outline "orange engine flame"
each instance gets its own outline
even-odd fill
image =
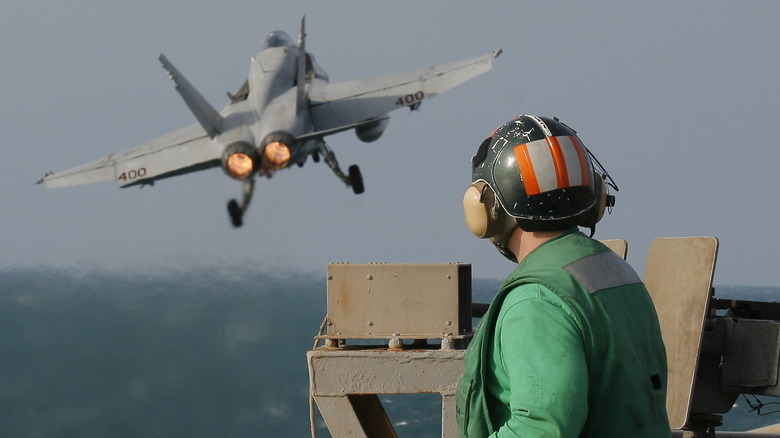
[[[226,165],[229,172],[236,178],[245,178],[253,172],[254,168],[254,162],[247,154],[241,153],[234,153],[228,157]]]
[[[277,170],[286,166],[291,157],[290,148],[282,142],[274,141],[266,145],[263,152],[263,167],[272,170]]]

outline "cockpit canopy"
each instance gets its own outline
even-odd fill
[[[278,47],[293,47],[293,40],[285,32],[281,31],[273,31],[268,34],[264,39],[262,49],[264,50],[269,48]]]

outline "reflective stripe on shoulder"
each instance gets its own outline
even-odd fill
[[[620,257],[612,251],[606,251],[595,254],[593,254],[573,262],[562,268],[566,271],[586,288],[591,293],[606,289],[630,284],[641,283],[641,280],[631,266]]]

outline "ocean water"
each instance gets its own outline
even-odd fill
[[[99,272],[47,269],[0,270],[0,437],[27,438],[81,437],[309,437],[308,386],[305,352],[311,348],[325,312],[325,275],[258,271],[254,268],[226,268],[172,269],[149,272]],[[400,437],[431,437],[440,435],[440,400],[435,394],[380,397]],[[750,407],[741,399],[725,418],[723,430],[745,430],[780,421],[780,414],[765,416],[749,413]],[[725,287],[717,296],[768,301],[780,296],[780,288],[749,288]],[[488,301],[498,285],[496,281],[474,280],[475,301]],[[318,436],[329,437],[319,418]],[[770,397],[762,397],[766,404],[775,401]]]

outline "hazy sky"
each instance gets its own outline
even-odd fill
[[[514,115],[527,112],[558,117],[575,129],[620,185],[615,210],[599,224],[596,238],[627,238],[631,263],[642,273],[648,244],[653,237],[715,235],[721,240],[715,284],[780,286],[780,242],[777,168],[780,158],[779,2],[673,1],[636,2],[316,1],[99,1],[7,0],[0,7],[0,126],[3,142],[0,176],[0,266],[136,269],[227,264],[268,270],[288,268],[323,273],[328,262],[470,262],[475,277],[504,278],[513,267],[486,242],[474,238],[463,224],[461,198],[470,181],[470,157],[487,134]],[[225,203],[241,194],[241,185],[216,169],[159,182],[154,187],[121,189],[112,183],[48,190],[33,183],[48,170],[58,171],[117,152],[195,122],[156,59],[163,52],[215,107],[221,108],[246,78],[250,57],[256,54],[266,33],[279,29],[296,38],[302,14],[307,14],[307,47],[335,82],[447,63],[503,49],[491,72],[422,104],[419,112],[395,111],[385,135],[374,143],[361,143],[350,131],[327,138],[343,167],[357,162],[363,171],[366,191],[357,197],[322,162],[280,172],[271,180],[260,180],[242,229],[230,226]]]

